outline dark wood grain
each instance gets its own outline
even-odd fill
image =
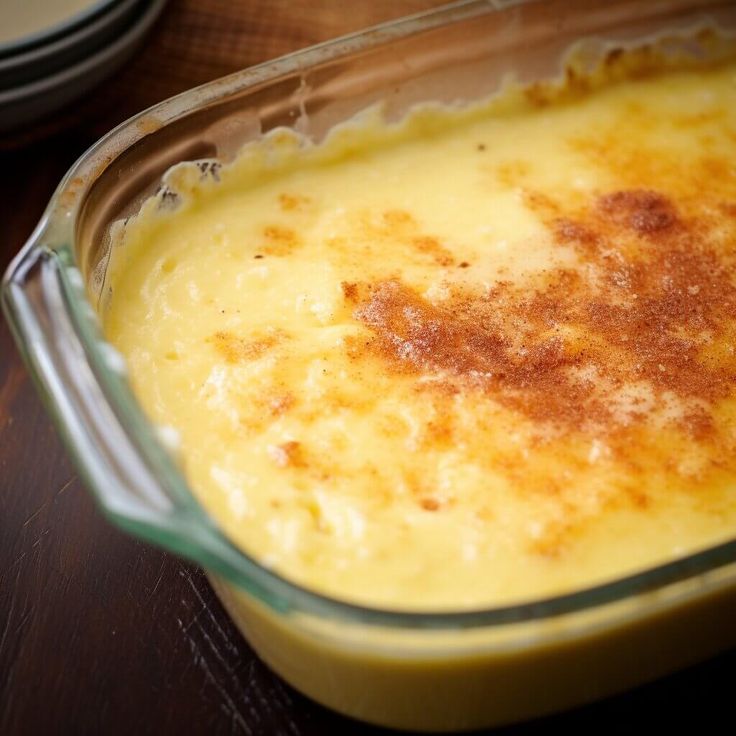
[[[100,515],[69,462],[13,346],[7,327],[0,323],[0,734],[292,734],[369,734],[378,732],[334,715],[289,689],[257,659],[226,617],[200,570],[134,540],[110,527]],[[437,4],[428,0],[383,0],[372,2],[183,0],[171,3],[134,62],[89,97],[36,126],[0,140],[0,266],[4,266],[27,238],[63,172],[97,137],[134,112],[193,85],[336,35]],[[606,702],[507,731],[516,734],[542,734],[556,727],[573,733],[659,731],[677,726],[701,730],[706,718],[732,723],[732,685],[736,671],[736,653],[727,653],[698,667]]]

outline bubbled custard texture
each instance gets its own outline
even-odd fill
[[[705,70],[650,74],[555,103],[531,94],[514,105],[407,121],[404,132],[381,142],[381,130],[357,127],[316,151],[297,153],[289,135],[271,138],[271,156],[285,162],[267,175],[253,175],[258,158],[245,156],[216,186],[196,188],[179,212],[142,216],[130,225],[111,272],[113,295],[104,318],[107,335],[128,359],[133,387],[152,418],[181,431],[183,467],[200,501],[241,548],[298,583],[344,599],[395,608],[458,609],[485,607],[573,590],[673,559],[732,537],[736,526],[734,403],[736,284],[736,66],[724,65]]]

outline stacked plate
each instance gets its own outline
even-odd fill
[[[79,97],[121,66],[135,50],[163,8],[166,0],[0,0],[0,132],[31,122]]]

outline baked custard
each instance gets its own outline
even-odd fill
[[[577,590],[690,554],[735,536],[736,524],[736,64],[634,75],[590,88],[574,77],[559,88],[531,87],[466,110],[419,109],[400,124],[384,125],[377,113],[336,129],[317,147],[284,129],[276,130],[205,180],[192,165],[171,171],[168,180],[181,202],[167,211],[167,190],[116,232],[107,277],[111,295],[102,314],[106,336],[125,355],[134,391],[154,422],[178,430],[183,469],[197,498],[232,540],[259,561],[303,586],[348,601],[394,609],[436,610],[485,608]]]

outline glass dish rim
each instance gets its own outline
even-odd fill
[[[536,2],[541,0],[464,0],[396,20],[295,52],[189,90],[149,108],[117,126],[83,154],[62,179],[32,237],[9,266],[3,281],[3,306],[32,373],[38,373],[23,346],[25,338],[23,324],[28,308],[16,288],[33,263],[43,255],[45,268],[57,275],[62,301],[100,384],[124,431],[137,438],[149,462],[169,480],[179,505],[178,516],[159,517],[153,522],[119,512],[86,469],[96,461],[76,447],[73,432],[64,428],[57,401],[47,386],[41,385],[47,404],[99,505],[111,520],[137,536],[190,559],[246,591],[280,614],[298,612],[348,622],[398,628],[439,630],[481,628],[541,620],[595,609],[683,582],[736,563],[736,539],[613,580],[558,595],[487,608],[451,610],[405,610],[375,607],[347,601],[314,591],[262,565],[255,558],[233,545],[197,500],[124,379],[111,370],[102,349],[106,344],[90,311],[87,296],[71,275],[77,268],[74,243],[76,221],[86,194],[111,162],[151,130],[144,123],[154,118],[160,128],[232,94],[281,78],[291,72],[345,56],[454,21]],[[194,546],[184,543],[186,533],[196,541]]]

